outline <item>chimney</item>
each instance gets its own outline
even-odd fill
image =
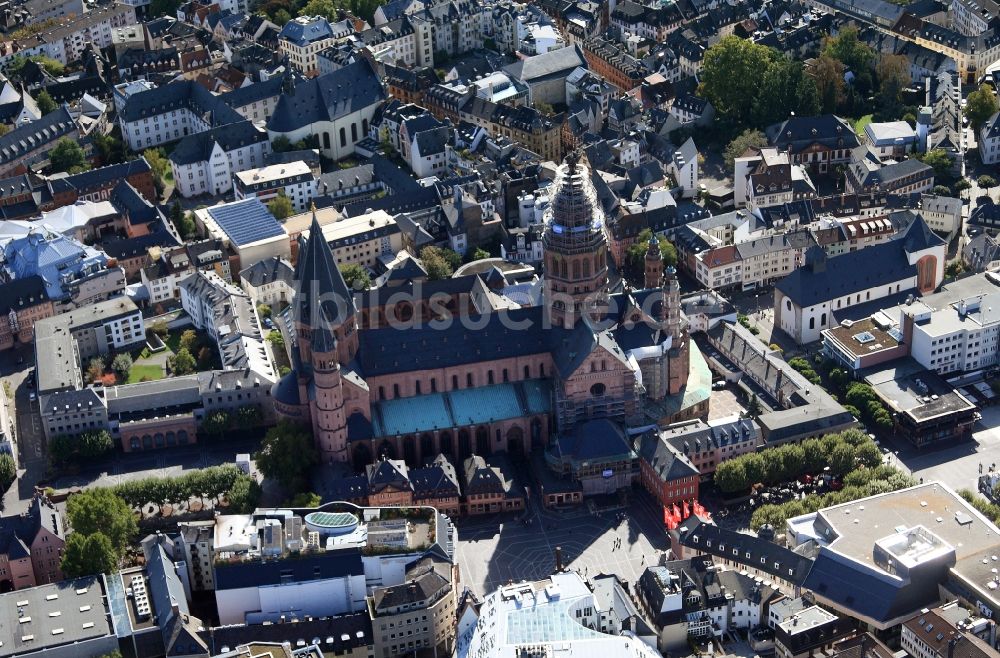
[[[560,574],[563,570],[562,553],[561,546],[557,546],[555,549],[555,558],[556,572]]]

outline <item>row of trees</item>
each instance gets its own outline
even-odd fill
[[[90,431],[77,435],[60,435],[53,437],[48,446],[48,450],[50,457],[54,462],[63,464],[72,462],[78,459],[91,459],[101,457],[114,449],[114,440],[108,431],[102,429]]]
[[[219,498],[231,490],[238,479],[245,474],[232,464],[194,470],[181,476],[175,477],[149,478],[123,482],[111,491],[133,509],[140,509],[147,504],[179,504],[197,498],[203,502],[207,498],[217,503]]]
[[[963,489],[956,492],[982,514],[996,524],[1000,524],[1000,505],[990,502],[972,490],[967,489]]]
[[[791,444],[767,449],[761,452],[745,454],[722,462],[717,467],[713,478],[715,483],[722,492],[728,494],[746,492],[753,485],[759,483],[772,485],[793,480],[804,474],[818,472],[828,466],[832,475],[841,476],[858,467],[872,468],[882,463],[882,453],[867,435],[858,430],[851,429],[839,434],[831,434],[822,438],[806,440],[799,444]]]
[[[915,479],[892,466],[882,465],[872,468],[855,470],[847,474],[844,479],[844,488],[839,491],[822,494],[809,495],[800,500],[793,500],[782,504],[761,506],[752,514],[750,526],[755,531],[767,523],[775,528],[782,528],[788,518],[814,512],[827,507],[844,503],[913,486],[917,483]]]
[[[0,454],[0,491],[6,491],[16,479],[16,464],[12,455],[8,453],[4,452]]]
[[[790,359],[788,363],[814,384],[822,383],[835,399],[842,402],[847,410],[858,419],[862,419],[867,423],[882,430],[892,429],[893,423],[890,413],[870,385],[854,381],[844,369],[837,367],[835,362],[817,356],[813,362],[801,357]]]

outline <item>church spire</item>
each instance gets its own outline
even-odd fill
[[[332,328],[340,326],[350,317],[354,316],[356,310],[351,293],[339,269],[329,246],[326,242],[313,203],[312,208],[312,220],[309,231],[309,237],[303,245],[300,237],[299,256],[296,269],[296,277],[298,288],[295,300],[299,323],[317,329],[325,322]]]

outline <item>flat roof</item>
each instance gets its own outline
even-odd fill
[[[838,325],[823,332],[846,353],[858,358],[874,353],[896,348],[900,342],[901,334],[888,332],[879,327],[870,317],[852,323],[848,326]]]
[[[962,411],[975,409],[976,405],[957,392],[937,374],[924,368],[914,360],[909,358],[896,362],[893,366],[866,374],[864,379],[893,411],[910,415],[918,422]]]
[[[311,175],[311,168],[302,160],[285,163],[280,163],[259,168],[246,170],[236,173],[235,176],[242,185],[259,185],[272,181],[306,175]]]
[[[912,487],[826,508],[816,513],[833,530],[829,544],[830,548],[856,562],[878,569],[873,560],[873,549],[876,543],[890,536],[919,526],[923,527],[954,549],[956,560],[953,570],[985,590],[986,581],[992,574],[990,568],[996,568],[1000,563],[992,561],[991,556],[999,553],[1000,529],[984,517],[949,487],[937,482],[930,482]],[[807,523],[809,514],[796,518]]]
[[[813,605],[792,614],[779,623],[779,627],[788,635],[792,635],[809,630],[817,626],[838,620],[837,616],[815,605]]]
[[[0,594],[0,656],[12,656],[43,651],[115,634],[106,600],[103,580],[99,575]]]

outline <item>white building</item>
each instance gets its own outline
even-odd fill
[[[978,146],[981,160],[983,164],[991,165],[1000,162],[1000,113],[996,113],[980,127],[978,138]]]
[[[352,155],[356,144],[368,136],[369,127],[377,108],[386,97],[385,91],[378,75],[367,60],[363,59],[338,70],[301,83],[292,92],[281,97],[267,125],[269,136],[272,140],[282,135],[292,142],[312,138],[317,140],[322,155],[335,160],[340,160]]]
[[[288,234],[263,203],[254,197],[242,200],[194,210],[194,221],[202,233],[221,241],[224,246],[237,254],[241,263],[253,263],[275,256],[287,259],[291,257]]]
[[[830,258],[817,246],[807,253],[804,266],[797,269],[776,284],[774,298],[774,323],[801,345],[820,340],[821,331],[839,323],[852,307],[902,293],[927,294],[934,291],[943,281],[946,245],[917,215],[909,228],[894,240]]]
[[[947,289],[912,302],[885,310],[885,314],[898,323],[898,329],[909,336],[911,357],[926,368],[943,375],[968,371],[975,371],[996,366],[1000,361],[997,342],[1000,337],[1000,278],[994,273],[985,273],[954,283],[955,291]]]
[[[597,629],[601,627],[601,611],[598,599],[577,572],[555,573],[547,580],[507,585],[487,595],[480,609],[477,624],[458,637],[457,658],[514,658],[522,655],[525,647],[531,647],[533,655],[571,655],[577,658],[659,658],[661,653],[629,631],[616,635],[603,633]]]
[[[177,189],[181,196],[188,198],[201,195],[218,196],[232,190],[234,175],[238,172],[262,166],[266,157],[272,150],[266,133],[244,120],[187,136],[180,141],[169,156]]]
[[[349,19],[336,23],[331,23],[321,16],[301,16],[285,24],[278,36],[279,50],[283,55],[287,55],[292,66],[308,75],[316,75],[318,71],[317,54],[329,46],[353,33],[353,27]]]
[[[105,6],[100,6],[75,16],[65,18],[57,25],[39,33],[23,43],[19,42],[20,50],[10,52],[3,60],[15,55],[26,57],[44,55],[56,60],[65,65],[79,60],[86,46],[92,45],[99,49],[107,48],[113,44],[113,36],[116,29],[137,24],[135,8],[126,4],[115,3]]]
[[[266,204],[282,192],[290,201],[295,212],[304,212],[317,192],[317,182],[309,166],[303,161],[289,162],[236,172],[234,176],[234,198],[238,200],[254,197]]]

